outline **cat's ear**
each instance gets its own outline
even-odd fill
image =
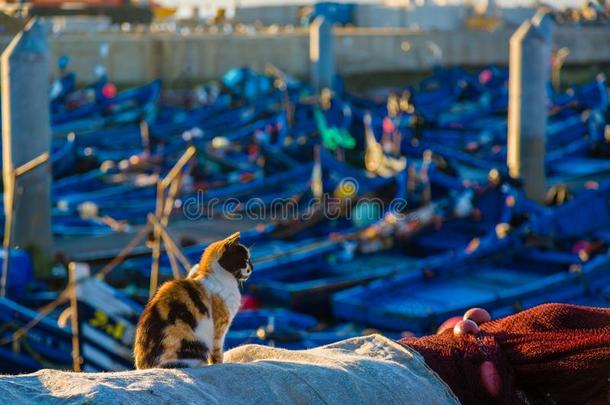
[[[210,271],[211,265],[215,260],[219,260],[225,252],[227,248],[234,245],[239,244],[240,240],[240,231],[233,234],[222,240],[217,241],[209,245],[204,251],[200,260],[199,269],[199,273],[203,275]]]
[[[240,240],[240,232],[236,232],[223,240],[222,242],[224,246],[229,246],[239,244]]]

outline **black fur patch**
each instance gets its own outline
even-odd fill
[[[196,306],[200,313],[206,316],[209,316],[209,312],[208,308],[204,303],[199,292],[196,288],[192,285],[190,280],[181,280],[180,284],[185,290],[189,296],[194,305]]]
[[[222,256],[219,258],[218,263],[226,270],[232,274],[238,279],[242,277],[241,269],[247,267],[250,262],[248,256],[248,251],[246,247],[238,243],[227,246]]]
[[[176,356],[180,359],[196,359],[207,360],[209,352],[208,348],[204,344],[199,341],[190,341],[182,339],[181,346]]]
[[[147,330],[145,346],[148,348],[145,360],[146,363],[150,365],[155,364],[157,359],[161,356],[163,349],[162,345],[164,329],[167,324],[161,317],[156,306],[150,309],[147,325]]]
[[[177,301],[169,301],[168,323],[175,324],[177,320],[181,320],[187,324],[193,329],[195,329],[197,325],[197,322],[195,318],[184,303]]]

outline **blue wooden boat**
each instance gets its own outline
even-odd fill
[[[253,280],[249,285],[249,290],[255,295],[268,303],[285,305],[297,310],[309,313],[313,312],[328,316],[329,312],[329,301],[331,294],[337,291],[366,283],[381,278],[386,278],[409,269],[420,260],[395,253],[387,253],[359,256],[353,259],[342,261],[340,258],[343,252],[341,251],[331,253],[327,258],[309,261],[300,265],[297,271],[289,271],[278,275],[271,279],[260,281]]]
[[[54,215],[52,219],[52,231],[54,235],[64,238],[90,236],[99,236],[108,235],[118,232],[110,224],[98,218],[83,218],[66,215]]]
[[[90,276],[88,268],[76,269],[78,283],[76,288],[81,336],[81,351],[86,366],[90,369],[97,369],[101,371],[113,371],[128,370],[133,368],[133,361],[132,350],[135,337],[135,326],[144,308],[104,282]]]
[[[77,161],[77,150],[74,136],[70,136],[61,144],[54,143],[53,146],[51,155],[52,169],[52,173],[55,180],[73,174],[74,172]]]
[[[77,269],[77,284],[76,291],[78,302],[79,340],[79,348],[82,361],[81,370],[88,372],[129,370],[133,368],[132,352],[136,323],[143,308],[103,282],[90,277],[87,266],[79,265]],[[24,367],[21,372],[31,372],[43,368],[53,368],[72,369],[72,335],[70,327],[59,327],[60,319],[64,319],[64,305],[44,318],[25,334],[21,341],[21,350],[8,352],[7,346],[0,347],[0,360],[13,358],[16,362],[5,364],[15,367]],[[3,327],[2,338],[6,337],[11,332],[37,316],[36,312],[0,297],[0,306],[3,310],[0,316],[0,323]],[[56,293],[39,293],[29,301],[47,304],[59,297]],[[0,368],[6,365],[0,361]]]
[[[255,277],[248,283],[250,291],[265,301],[287,305],[297,310],[322,314],[329,314],[329,295],[336,291],[372,281],[381,278],[385,278],[410,269],[419,259],[406,256],[396,251],[380,252],[373,254],[354,255],[357,241],[351,240],[359,236],[352,236],[345,239],[335,236],[341,243],[337,244],[335,249],[322,256],[317,255],[299,266],[299,271],[275,271],[273,276],[263,279],[259,276]],[[366,224],[364,229],[353,228],[353,235],[367,232]],[[396,190],[395,198],[401,197],[403,193],[400,186]],[[406,182],[403,176],[397,176],[399,182]],[[419,216],[414,216],[414,221],[422,222]],[[383,216],[384,212],[379,212],[375,220]],[[261,267],[256,262],[258,274]],[[432,215],[441,215],[440,211]]]
[[[72,352],[71,336],[70,332],[60,329],[53,319],[44,318],[34,327],[27,331],[17,346],[18,350],[11,343],[0,346],[0,369],[3,374],[16,374],[33,372],[43,368],[57,368],[62,369],[71,368],[72,363],[71,350]],[[6,298],[0,297],[0,339],[10,339],[15,332],[37,317],[37,312],[16,303]]]
[[[225,202],[245,202],[255,197],[259,206],[296,198],[295,211],[287,214],[296,216],[301,215],[308,207],[311,199],[310,186],[312,163],[298,163],[294,159],[282,155],[282,162],[289,162],[293,167],[268,176],[256,176],[245,182],[236,182],[224,183],[222,187],[210,188],[202,195],[198,195],[196,201],[199,207],[211,201],[216,202],[215,209],[222,215],[222,207]],[[338,248],[339,243],[328,239],[326,235],[331,228],[326,227],[324,232],[318,231],[314,227],[300,233],[297,241],[268,241],[264,244],[258,242],[254,258],[257,271],[253,279],[266,279],[271,277],[285,265],[295,265],[315,258]],[[92,193],[86,192],[81,196],[72,194],[62,201],[62,207],[73,207],[78,203],[89,201],[97,201],[100,212],[117,219],[126,219],[135,215],[139,209],[142,214],[140,218],[145,219],[145,212],[151,212],[154,208],[154,198],[135,198],[129,203],[129,193],[114,191],[117,186],[104,191],[105,201],[98,198],[92,200]],[[366,176],[364,172],[338,161],[324,150],[321,155],[324,189],[334,191],[343,179],[348,178],[359,183],[358,193],[364,194],[376,191],[393,183],[393,179],[372,178]],[[147,279],[150,265],[140,262],[126,263],[121,273],[135,280]],[[167,261],[162,261],[161,276],[170,277],[172,273]],[[199,246],[199,250],[194,253],[193,262],[197,262],[204,246]],[[243,209],[234,210],[235,214],[244,214]],[[183,197],[183,201],[188,201],[189,195]],[[337,230],[341,231],[342,227],[334,225]],[[320,223],[318,229],[326,225]],[[311,234],[317,232],[318,237]]]
[[[318,323],[317,319],[307,315],[283,309],[261,309],[259,310],[240,311],[236,316],[231,326],[231,331],[251,330],[255,330],[261,327],[265,327],[272,323],[275,328],[282,329],[299,329],[306,330],[314,328]]]
[[[74,72],[67,72],[53,82],[51,86],[50,96],[51,114],[56,113],[62,110],[66,102],[66,100],[72,92],[73,93],[76,89],[76,76]]]
[[[97,104],[105,98],[103,91],[104,86],[110,84],[107,75],[103,72],[96,72],[94,81],[80,89],[75,89],[67,94],[63,103],[56,103],[52,104],[52,116],[54,116],[57,123],[67,122],[80,119],[92,114],[98,110]]]
[[[64,140],[52,142],[51,149],[51,167],[53,178],[58,179],[68,176],[74,173],[77,162],[77,148],[74,136],[69,136]],[[0,159],[0,165],[1,163],[1,157]]]
[[[156,114],[157,102],[160,95],[161,81],[155,81],[140,87],[124,90],[112,98],[108,98],[95,96],[94,100],[75,109],[51,115],[52,130],[54,134],[65,134],[70,132],[98,128],[108,125],[114,125],[143,120],[153,121]],[[95,84],[95,88],[102,86],[106,83],[102,81]]]
[[[479,306],[491,309],[511,307],[517,310],[545,302],[571,296],[583,296],[607,287],[610,277],[610,254],[607,230],[610,226],[610,210],[608,206],[610,182],[595,190],[584,191],[572,201],[535,219],[482,253],[467,249],[465,253],[437,258],[435,263],[428,263],[417,271],[338,293],[333,298],[333,311],[338,318],[363,320],[369,325],[396,330],[409,330],[420,333],[432,331],[444,319],[462,313],[470,307]],[[584,241],[585,245],[594,242],[600,247],[594,252],[575,248]]]
[[[242,311],[237,314],[225,339],[225,348],[229,349],[244,344],[259,344],[295,350],[312,348],[349,338],[362,335],[363,329],[352,325],[339,325],[331,327],[320,328],[319,321],[315,318],[301,313],[280,309],[263,309],[252,311]]]

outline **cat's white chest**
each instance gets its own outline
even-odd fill
[[[238,283],[234,276],[223,269],[218,265],[214,263],[212,272],[201,281],[204,288],[207,292],[220,296],[223,300],[229,312],[231,321],[238,311],[241,305],[241,296]]]
[[[237,280],[230,274],[221,268],[215,269],[203,279],[199,280],[207,294],[213,294],[221,297],[225,304],[229,313],[229,326],[238,311],[241,304],[241,296]],[[210,313],[211,317],[202,319],[198,323],[195,332],[199,340],[207,346],[210,350],[214,347],[218,345],[222,346],[224,342],[224,335],[219,337],[219,341],[215,341],[214,313]],[[209,309],[213,312],[213,307]]]

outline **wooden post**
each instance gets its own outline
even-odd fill
[[[142,144],[143,151],[149,156],[151,155],[151,148],[150,137],[149,126],[146,120],[142,120],[140,123],[140,132]]]
[[[161,234],[161,238],[166,248],[166,253],[169,257],[173,272],[176,279],[182,278],[179,269],[177,265],[177,261],[180,261],[187,275],[193,266],[180,249],[177,244],[173,239],[166,227],[150,212],[148,215],[148,224],[158,228]]]
[[[171,206],[167,212],[165,206],[168,200],[165,197],[165,190],[177,181],[184,167],[196,153],[196,148],[190,145],[185,152],[168,173],[164,179],[158,181],[157,186],[156,206],[155,217],[165,226],[167,223],[168,219],[164,219],[164,213],[171,213]],[[159,263],[161,252],[161,246],[162,232],[161,228],[153,223],[153,234],[152,259],[149,290],[149,297],[153,298],[158,287]],[[169,193],[177,194],[178,190],[175,189]],[[173,205],[173,199],[170,194],[170,200]]]
[[[160,228],[153,225],[153,237],[151,257],[152,258],[149,289],[149,298],[152,299],[156,292],[158,285],[159,268],[161,264],[159,264],[161,253],[161,235]],[[163,211],[164,193],[164,189],[160,180],[157,184],[156,206],[155,213],[155,217],[159,218]]]
[[[73,362],[73,370],[76,372],[80,372],[82,363],[80,337],[80,328],[78,314],[78,300],[77,285],[80,280],[89,276],[90,274],[90,269],[88,265],[84,263],[79,263],[73,262],[69,264],[70,307],[70,314],[72,337],[72,344],[73,348],[72,352]]]
[[[311,23],[309,37],[310,45],[311,81],[318,94],[325,88],[331,88],[335,72],[334,48],[333,23],[320,15]]]
[[[524,22],[513,35],[510,40],[508,142],[507,164],[511,178],[519,178],[523,180],[526,195],[533,200],[543,202],[545,195],[545,141],[547,121],[547,84],[550,80],[553,21],[546,8],[541,8],[532,19]]]
[[[34,18],[11,42],[1,56],[2,116],[2,139],[4,198],[6,218],[5,238],[12,238],[13,245],[27,249],[33,257],[37,277],[44,277],[49,273],[52,252],[51,211],[50,189],[51,183],[51,173],[49,161],[24,174],[17,184],[15,169],[50,151],[51,135],[49,117],[49,53],[43,26]]]
[[[567,47],[563,47],[555,52],[552,64],[552,81],[553,87],[556,92],[559,92],[561,88],[561,71],[566,60],[570,53],[570,51]]]
[[[266,72],[270,75],[275,77],[274,85],[278,90],[282,92],[283,96],[282,105],[285,111],[286,115],[286,119],[288,128],[292,128],[294,117],[294,107],[291,102],[286,81],[284,72],[283,72],[275,66],[271,64],[267,64],[265,68]]]

